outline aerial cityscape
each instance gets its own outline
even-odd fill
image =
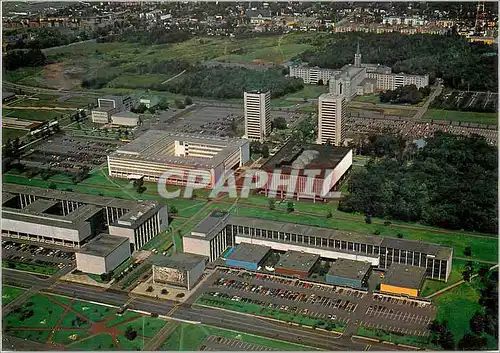
[[[498,351],[498,2],[306,2],[132,1],[104,2],[6,1],[2,6],[2,351],[454,351]]]

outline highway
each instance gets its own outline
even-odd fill
[[[368,344],[364,343],[351,341],[350,337],[337,338],[328,332],[297,327],[286,324],[230,312],[204,307],[186,305],[177,305],[173,302],[143,297],[129,297],[127,292],[115,290],[105,290],[101,288],[63,281],[59,281],[53,277],[43,279],[31,274],[4,269],[3,274],[4,283],[36,289],[51,293],[64,295],[78,299],[122,307],[127,302],[130,309],[168,316],[172,318],[215,326],[222,328],[246,332],[270,338],[277,339],[327,350],[365,350]],[[401,350],[401,347],[371,343],[370,350]]]

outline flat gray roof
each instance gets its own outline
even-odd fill
[[[359,261],[348,259],[339,258],[332,264],[328,273],[330,275],[346,278],[358,280],[362,280],[366,275],[371,268],[371,264],[367,262]]]
[[[227,220],[230,215],[225,212],[214,211],[197,224],[190,234],[196,237],[200,237],[201,236],[210,239],[214,237],[227,226]]]
[[[129,239],[126,237],[118,236],[102,233],[101,233],[79,249],[78,252],[84,254],[105,257],[107,256],[117,248],[125,242],[129,243]]]
[[[393,263],[390,266],[382,282],[384,284],[401,287],[408,288],[420,288],[425,278],[426,274],[426,268],[422,267],[413,266]]]
[[[309,253],[290,250],[284,254],[280,256],[280,260],[275,266],[275,268],[280,268],[289,270],[304,271],[310,272],[318,260],[320,256],[316,254]]]
[[[115,108],[99,107],[95,107],[97,108],[93,108],[92,111],[107,112],[113,111]]]
[[[149,130],[141,136],[109,155],[110,158],[122,159],[134,161],[143,161],[153,163],[160,163],[191,166],[209,168],[213,168],[219,165],[231,154],[238,150],[243,146],[250,143],[246,140],[236,138],[216,137],[205,136],[198,134],[176,133],[157,130]],[[189,157],[176,156],[165,153],[165,148],[174,142],[179,141],[197,144],[204,144],[220,148],[220,151],[211,158]]]
[[[202,262],[206,262],[207,257],[199,255],[187,253],[176,253],[170,256],[154,255],[150,257],[150,259],[154,266],[171,268],[176,269],[182,271],[190,271]]]
[[[45,213],[46,210],[59,203],[59,201],[43,199],[37,199],[29,204],[25,207],[22,209],[28,212],[35,213]]]
[[[78,193],[56,190],[31,187],[15,184],[9,184],[9,193],[14,194],[20,194],[33,195],[38,199],[61,200],[73,201],[80,202],[87,205],[106,207],[120,208],[128,211],[119,219],[124,221],[121,225],[127,226],[129,222],[132,228],[134,223],[140,223],[140,220],[146,217],[165,205],[165,201],[145,200],[130,200]],[[84,206],[80,206],[77,210],[81,209]]]
[[[122,112],[117,112],[111,115],[113,116],[111,117],[127,118],[131,118],[138,119],[139,117],[139,115],[135,113],[127,111],[120,111]]]
[[[259,264],[264,259],[271,249],[271,247],[243,242],[236,246],[235,250],[226,258],[228,259],[238,261],[246,262],[255,263]]]

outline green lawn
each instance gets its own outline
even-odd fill
[[[440,321],[446,320],[450,329],[453,333],[457,343],[463,336],[469,327],[469,321],[477,310],[481,310],[481,306],[478,302],[480,295],[479,291],[480,285],[480,279],[475,279],[468,283],[464,283],[453,289],[433,298],[433,303],[439,307],[437,318]]]
[[[58,268],[54,266],[45,265],[41,265],[33,263],[28,263],[19,261],[9,260],[2,260],[2,266],[5,268],[9,268],[18,270],[23,271],[30,272],[47,275],[52,275],[58,272]]]
[[[7,139],[14,139],[17,137],[21,137],[26,135],[28,131],[28,130],[15,129],[9,128],[2,128],[2,141],[4,141],[4,144]]]
[[[231,339],[236,339],[248,343],[261,345],[267,347],[276,349],[280,351],[309,351],[313,348],[298,345],[282,341],[275,340],[241,332],[221,329],[205,325],[197,325],[184,323],[180,323],[176,329],[167,339],[159,349],[163,351],[197,351],[205,338],[214,335],[225,337]]]
[[[396,344],[401,344],[419,347],[431,349],[435,349],[439,348],[429,342],[429,337],[425,337],[408,335],[401,334],[393,332],[389,332],[384,330],[376,329],[377,330],[361,327],[359,327],[356,333],[357,335],[371,338],[378,339],[384,341],[389,341]]]
[[[74,330],[55,331],[52,341],[55,342],[66,345],[69,345],[75,342],[86,338],[90,336],[91,335],[90,331],[76,329]]]
[[[166,75],[148,74],[132,74],[126,73],[114,79],[106,85],[109,87],[114,88],[130,88],[134,89],[141,88],[147,89],[153,85],[162,83],[170,77]]]
[[[111,308],[104,306],[93,304],[87,302],[79,301],[75,301],[72,306],[72,309],[88,318],[90,320],[96,322],[103,321],[107,317],[112,314],[116,312],[116,309]]]
[[[366,102],[376,104],[380,103],[380,99],[378,94],[375,94],[371,95],[357,96],[352,100],[362,102]]]
[[[115,344],[111,335],[107,334],[98,334],[76,342],[66,347],[66,349],[72,350],[83,351],[94,351],[99,350],[103,351],[110,350],[116,350],[117,348]]]
[[[328,86],[324,85],[313,85],[305,84],[303,89],[294,93],[291,93],[277,99],[272,99],[271,104],[275,107],[286,107],[295,105],[295,104],[304,102],[304,97],[308,100],[313,99],[317,99],[322,94],[328,92]]]
[[[167,321],[158,318],[154,318],[142,316],[142,317],[132,321],[123,324],[117,327],[121,330],[124,331],[129,327],[137,331],[138,334],[144,336],[148,338],[153,338],[161,328],[163,328],[167,323]]]
[[[4,285],[2,287],[2,305],[7,305],[18,297],[25,292],[25,289]]]
[[[141,317],[140,316],[140,315],[134,312],[128,311],[126,311],[122,314],[116,314],[114,318],[106,322],[106,327],[111,327],[117,325],[119,325],[124,322],[127,321]]]
[[[53,107],[76,108],[80,108],[88,106],[89,103],[95,103],[96,99],[87,97],[79,96],[73,96],[66,98],[60,95],[46,94],[37,94],[35,96],[21,100],[21,101],[10,104],[14,106],[25,107]],[[60,111],[60,114],[66,115],[72,113],[71,111]]]
[[[43,71],[43,67],[24,67],[13,71],[9,71],[5,70],[2,71],[3,79],[4,80],[10,82],[16,82],[28,77],[33,76],[39,76]]]
[[[306,44],[293,43],[293,44],[274,45],[247,51],[245,54],[239,54],[223,55],[216,58],[215,60],[229,62],[257,62],[262,61],[266,63],[274,63],[279,64],[287,61],[299,54],[305,51],[313,48],[313,46]]]
[[[218,307],[243,313],[246,313],[271,318],[285,322],[293,322],[297,324],[312,327],[317,327],[336,332],[343,332],[345,328],[345,324],[327,320],[317,319],[304,315],[287,313],[250,303],[236,302],[228,299],[215,297],[207,295],[203,295],[196,300],[196,303],[204,305]]]
[[[432,119],[453,121],[464,122],[479,123],[484,124],[497,124],[498,120],[498,113],[484,113],[472,112],[458,111],[435,109],[429,109],[426,113],[423,118],[428,121]]]
[[[3,110],[3,117],[11,117],[28,120],[35,121],[44,121],[53,119],[58,118],[62,115],[65,115],[69,112],[65,111],[45,110],[19,109],[12,109],[6,108],[8,109]]]

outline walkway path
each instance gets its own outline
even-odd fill
[[[461,280],[461,281],[455,283],[449,286],[427,296],[424,298],[428,299],[441,294],[462,284],[465,283],[465,280]],[[499,267],[498,263],[497,265],[492,266],[489,270],[491,271],[492,270]],[[475,274],[471,276],[471,279],[473,279],[477,277],[478,275],[479,274]]]
[[[179,321],[170,320],[167,325],[164,326],[150,341],[144,346],[143,351],[158,351],[163,342],[165,342],[168,337],[175,331],[180,324]]]
[[[5,110],[9,109],[28,110],[57,110],[70,111],[74,111],[78,110],[76,108],[62,107],[37,107],[17,106],[11,106],[3,105],[3,107]]]
[[[430,104],[435,98],[436,97],[441,94],[443,87],[442,85],[438,83],[437,87],[431,94],[422,107],[420,107],[416,114],[412,118],[417,121],[422,119],[427,111],[430,105]]]
[[[185,70],[183,70],[183,71],[176,75],[162,82],[161,84],[165,84],[179,77],[187,71]]]

